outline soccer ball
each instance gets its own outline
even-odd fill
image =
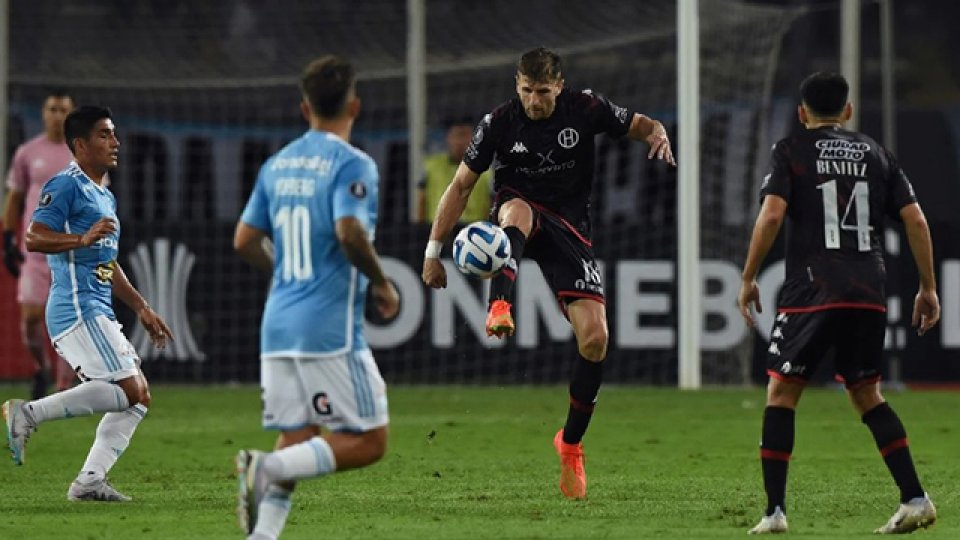
[[[457,235],[453,244],[453,258],[457,267],[462,273],[482,278],[488,278],[499,272],[510,258],[511,254],[510,240],[501,228],[489,222],[478,221],[466,225]]]

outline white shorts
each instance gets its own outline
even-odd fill
[[[263,393],[263,428],[285,431],[293,431],[309,426],[322,426],[330,430],[362,433],[388,424],[388,408],[385,384],[370,350],[363,350],[330,357],[261,357],[261,381]]]
[[[140,361],[135,349],[122,333],[120,324],[101,314],[93,319],[85,320],[54,342],[55,349],[70,365],[82,380],[103,380],[113,382],[122,380],[138,374]]]

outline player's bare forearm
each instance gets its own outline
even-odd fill
[[[25,234],[25,244],[29,252],[58,253],[84,247],[89,247],[116,231],[117,226],[115,220],[109,217],[104,217],[93,224],[87,231],[82,234],[61,233],[53,230],[45,224],[37,222],[31,222]]]
[[[137,313],[144,308],[149,306],[147,302],[129,280],[119,263],[114,260],[113,267],[113,277],[112,286],[113,294],[132,310]]]
[[[61,233],[54,231],[44,224],[33,222],[28,228],[25,235],[24,240],[25,245],[28,251],[32,252],[49,253],[59,253],[83,247],[82,239],[82,235],[76,234]]]
[[[769,195],[765,198],[753,230],[747,257],[742,274],[742,281],[751,282],[755,280],[761,265],[776,239],[785,216],[786,208],[786,201],[781,197],[774,195]]]
[[[349,262],[370,279],[374,285],[383,284],[386,280],[376,250],[369,240],[366,229],[359,220],[353,217],[346,217],[336,220],[336,234],[339,242]]]
[[[936,289],[936,283],[934,266],[932,241],[928,224],[923,213],[918,204],[914,203],[903,208],[900,213],[903,221],[910,248],[918,271],[921,289],[931,291]]]
[[[643,141],[658,129],[664,130],[662,123],[642,114],[635,113],[628,131],[628,136],[634,140]]]
[[[8,191],[4,209],[3,220],[3,230],[16,232],[19,227],[19,223],[22,215],[25,196],[23,191]]]
[[[458,221],[467,205],[471,193],[479,178],[478,174],[474,172],[461,162],[453,180],[441,196],[432,226],[429,239],[443,242]]]
[[[252,266],[265,273],[272,273],[274,264],[274,255],[272,251],[268,249],[267,237],[264,232],[249,225],[243,222],[239,222],[235,231],[234,248],[241,257]]]
[[[628,131],[628,136],[632,139],[646,142],[650,147],[648,154],[648,158],[652,159],[654,158],[662,160],[676,167],[676,163],[673,153],[668,135],[662,123],[639,113],[635,113]]]

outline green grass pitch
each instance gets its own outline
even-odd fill
[[[387,458],[370,468],[302,483],[295,494],[293,511],[282,538],[408,538],[412,539],[539,538],[741,538],[760,516],[764,501],[758,461],[758,446],[763,400],[763,389],[684,392],[670,389],[605,387],[586,441],[589,501],[564,501],[557,488],[558,462],[550,442],[565,417],[566,389],[559,387],[395,387],[390,389],[391,441]],[[80,418],[47,423],[31,438],[24,467],[0,462],[3,509],[0,513],[0,539],[242,539],[234,517],[233,455],[242,447],[269,448],[275,437],[259,428],[259,390],[252,388],[155,386],[151,411],[111,475],[115,486],[136,499],[131,504],[69,503],[64,494],[86,455],[98,418]],[[898,495],[870,436],[839,391],[811,388],[801,401],[788,495],[791,538],[865,538],[895,510]],[[957,393],[909,392],[887,396],[904,421],[922,480],[938,506],[941,522],[919,534],[931,538],[960,538],[957,406]],[[25,387],[0,386],[1,399],[25,395]]]

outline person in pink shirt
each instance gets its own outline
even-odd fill
[[[46,395],[46,372],[53,370],[53,362],[57,363],[57,385],[60,390],[69,388],[75,378],[73,371],[63,359],[55,360],[48,357],[47,335],[44,324],[45,307],[51,282],[51,275],[44,253],[23,253],[18,245],[22,245],[22,234],[26,229],[37,206],[42,186],[71,162],[73,157],[65,141],[63,125],[66,116],[74,107],[73,99],[66,91],[56,90],[48,93],[42,108],[44,132],[19,146],[14,155],[7,177],[8,194],[3,216],[3,261],[6,268],[18,281],[17,300],[20,305],[22,338],[36,365],[32,393],[34,400]]]

